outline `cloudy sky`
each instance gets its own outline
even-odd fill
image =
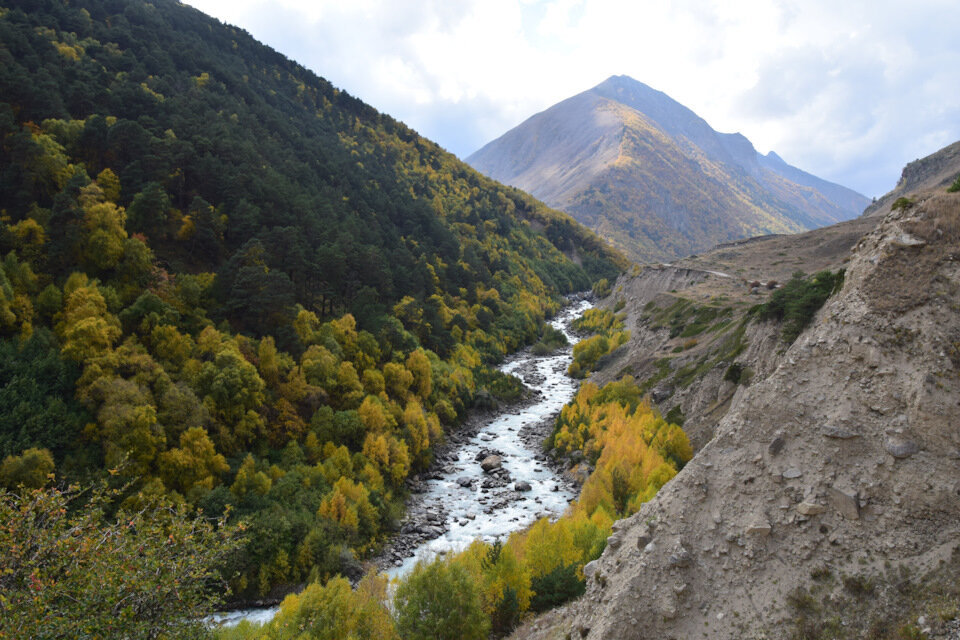
[[[238,26],[352,94],[399,119],[463,158],[541,109],[595,85],[614,74],[626,74],[666,93],[699,114],[720,132],[742,132],[764,153],[772,149],[796,166],[874,197],[892,189],[904,164],[960,139],[960,25],[954,0],[592,0],[184,0],[200,10]]]

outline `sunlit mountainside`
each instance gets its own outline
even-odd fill
[[[709,248],[718,243],[761,234],[797,232],[857,217],[870,202],[864,196],[790,166],[773,152],[762,156],[742,134],[718,134],[701,118],[666,95],[628,77],[614,76],[592,89],[572,97],[536,115],[468,157],[469,163],[489,176],[525,190],[572,215],[637,260],[669,260]]]

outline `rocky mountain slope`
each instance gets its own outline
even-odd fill
[[[773,152],[762,156],[742,134],[718,134],[704,120],[668,96],[626,76],[615,76],[534,116],[467,158],[469,163],[487,175],[527,191],[574,216],[638,260],[671,259],[708,248],[718,243],[760,234],[798,232],[858,216],[869,201],[862,195],[789,166]]]
[[[763,379],[776,368],[782,351],[777,323],[750,322],[750,309],[768,300],[773,291],[797,272],[836,271],[845,267],[853,246],[879,222],[876,218],[864,217],[799,234],[764,236],[721,245],[716,249],[669,264],[647,265],[619,278],[614,295],[602,303],[612,309],[622,304],[625,325],[633,332],[629,343],[609,356],[592,380],[603,384],[629,373],[642,384],[665,415],[672,409],[685,419],[684,428],[696,450],[708,441],[727,410],[739,384],[727,379],[731,364],[743,369],[743,383]]]
[[[774,322],[748,322],[725,356],[723,344],[700,333],[704,359],[656,366],[683,336],[669,338],[670,320],[679,315],[683,330],[698,323],[715,327],[724,316],[687,314],[688,305],[731,307],[734,320],[740,303],[765,297],[766,284],[689,265],[646,270],[619,281],[611,298],[622,297],[636,337],[595,376],[616,377],[632,368],[665,409],[677,403],[683,407],[698,454],[656,497],[631,517],[618,523],[602,557],[585,568],[589,588],[582,599],[523,626],[515,638],[960,638],[960,412],[960,319],[960,196],[940,189],[910,192],[915,205],[814,234],[832,234],[834,251],[818,253],[818,237],[794,237],[795,254],[786,261],[805,260],[812,269],[846,266],[844,286],[817,313],[811,326],[789,347],[780,342]],[[717,266],[706,257],[754,253],[753,242],[720,248],[699,258],[704,266]],[[736,360],[753,370],[747,380],[724,380],[728,365]],[[778,250],[759,252],[768,258],[791,250],[787,239],[769,238]],[[745,261],[744,276],[758,276],[761,258]],[[665,315],[664,295],[688,302]],[[866,230],[847,253],[839,248],[860,229]],[[960,166],[943,169],[955,177]]]
[[[960,140],[930,155],[906,165],[895,188],[887,194],[873,202],[863,213],[867,216],[878,216],[889,212],[892,205],[899,197],[908,197],[916,192],[946,187],[956,179],[960,162]]]

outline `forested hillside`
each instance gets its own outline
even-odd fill
[[[483,177],[437,146],[239,31],[170,0],[0,1],[0,458],[0,482],[8,488],[58,483],[106,478],[129,485],[121,501],[130,509],[160,496],[247,523],[243,548],[229,568],[240,597],[264,596],[272,587],[357,570],[356,559],[376,547],[397,520],[406,478],[429,464],[432,447],[479,398],[516,396],[516,384],[487,366],[541,335],[544,318],[559,308],[561,295],[615,276],[625,262],[577,223],[524,194]]]

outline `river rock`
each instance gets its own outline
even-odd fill
[[[529,483],[524,481],[520,481],[515,484],[515,490],[519,492],[526,492],[531,491],[532,487]]]
[[[473,482],[473,479],[468,477],[462,477],[457,479],[457,484],[462,487],[467,488],[471,486]]]
[[[502,458],[497,455],[491,455],[484,458],[481,463],[481,467],[485,472],[489,473],[496,469],[500,468],[502,464]]]

